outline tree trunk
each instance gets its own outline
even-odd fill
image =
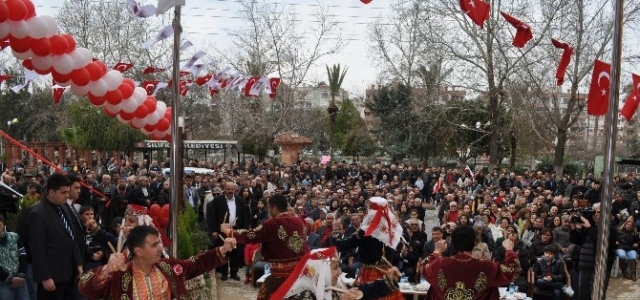
[[[498,159],[499,155],[499,128],[498,124],[499,118],[499,102],[497,94],[491,94],[489,101],[489,107],[491,119],[490,130],[490,148],[489,167],[490,169],[496,167],[499,163]]]
[[[567,140],[567,129],[559,129],[557,136],[557,142],[554,148],[554,170],[556,173],[556,178],[562,178],[563,172],[563,167],[565,151]]]
[[[510,163],[510,168],[512,171],[515,170],[516,159],[517,149],[517,136],[515,130],[512,128],[510,131],[510,142],[511,146],[510,153],[510,158],[509,165]]]

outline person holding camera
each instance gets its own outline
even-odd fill
[[[595,272],[596,262],[596,250],[598,230],[597,226],[600,220],[600,202],[593,205],[592,210],[584,210],[572,216],[572,222],[570,236],[572,244],[580,245],[578,268],[579,271],[578,276],[578,294],[573,298],[586,300],[591,299],[592,289]],[[605,272],[604,295],[607,289],[612,267],[615,260],[614,254],[616,237],[616,230],[609,230],[609,252],[607,264],[607,272]],[[612,223],[611,228],[615,228]]]

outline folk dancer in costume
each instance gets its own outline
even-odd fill
[[[475,299],[479,300],[488,299],[499,299],[499,287],[507,285],[515,279],[520,273],[518,254],[513,251],[514,244],[508,237],[501,245],[507,250],[504,265],[487,260],[481,260],[473,257],[472,252],[475,245],[475,230],[469,226],[459,226],[452,233],[451,239],[453,246],[459,253],[451,257],[444,258],[439,254],[447,248],[446,240],[436,241],[436,250],[428,257],[429,263],[424,270],[423,276],[431,285],[426,298],[427,300],[436,299],[440,300]]]
[[[270,299],[272,293],[278,289],[294,269],[302,257],[309,252],[306,242],[307,229],[303,219],[288,211],[288,200],[283,196],[278,194],[269,198],[268,203],[270,218],[260,225],[252,229],[242,229],[232,230],[230,224],[226,223],[221,224],[221,232],[227,237],[232,237],[236,239],[239,244],[258,243],[262,243],[261,251],[265,261],[268,261],[271,265],[271,275],[267,277],[265,281],[261,286],[257,299],[262,300]]]
[[[393,268],[390,262],[402,237],[403,230],[395,215],[388,206],[388,201],[380,197],[372,197],[369,201],[369,208],[367,214],[362,222],[359,230],[348,239],[343,239],[340,230],[342,226],[342,221],[338,220],[333,223],[332,243],[337,247],[338,251],[343,252],[356,248],[361,249],[360,256],[362,267],[356,279],[356,283],[361,284],[371,283],[381,278],[387,274],[387,270]],[[390,300],[403,300],[404,298],[401,291],[397,290],[385,296],[375,299]]]
[[[388,274],[380,279],[368,284],[363,284],[347,290],[338,279],[341,273],[339,257],[335,247],[324,248],[316,249],[305,255],[288,278],[276,292],[271,295],[271,300],[277,300],[292,297],[297,300],[335,300],[374,299],[391,293],[398,290],[397,279],[400,275],[398,268],[392,268]]]
[[[135,227],[143,225],[154,227],[158,231],[161,238],[161,242],[163,247],[162,254],[165,259],[169,257],[168,253],[164,250],[164,245],[169,245],[170,242],[165,232],[161,228],[157,222],[159,220],[155,220],[149,216],[147,207],[133,204],[129,204],[126,209],[124,219],[123,221],[124,225],[122,229],[123,234],[118,238],[124,238],[123,244],[126,245],[126,241],[129,231]],[[124,251],[125,257],[129,257],[128,247],[125,247]]]
[[[115,253],[111,255],[107,264],[96,268],[84,274],[80,279],[78,286],[81,293],[88,299],[151,299],[156,300],[189,299],[189,294],[185,286],[185,281],[210,271],[216,267],[226,263],[225,253],[235,248],[235,241],[231,239],[226,239],[223,246],[208,251],[202,254],[183,260],[162,258],[162,245],[159,233],[154,227],[142,225],[132,229],[127,238],[128,248],[133,257],[128,263],[123,253]]]

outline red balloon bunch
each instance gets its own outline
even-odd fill
[[[29,0],[0,0],[0,41],[8,40],[13,54],[16,58],[23,60],[22,66],[43,75],[51,74],[53,78],[60,86],[69,87],[72,93],[79,97],[87,96],[92,105],[103,108],[105,114],[133,127],[154,139],[165,139],[170,141],[171,119],[171,111],[164,102],[159,102],[152,96],[148,96],[144,88],[136,86],[133,80],[124,78],[121,72],[109,69],[103,61],[95,60],[88,49],[77,46],[74,38],[67,34],[59,34],[57,22],[50,16],[36,16],[34,4]]]

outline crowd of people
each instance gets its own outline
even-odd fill
[[[426,272],[437,258],[454,258],[468,251],[457,248],[451,237],[456,228],[469,227],[472,231],[458,231],[461,236],[473,232],[473,247],[467,252],[475,259],[504,264],[517,253],[518,273],[513,280],[522,292],[531,284],[559,300],[567,293],[577,299],[590,299],[595,263],[596,237],[601,197],[600,184],[591,173],[583,177],[530,171],[518,174],[496,169],[484,171],[461,168],[446,168],[377,163],[369,166],[355,163],[332,163],[327,166],[309,162],[281,165],[251,161],[242,166],[235,162],[217,164],[187,160],[185,165],[212,169],[214,174],[186,174],[182,180],[184,206],[196,211],[211,240],[211,249],[225,248],[225,260],[215,265],[223,280],[240,280],[238,273],[247,264],[245,278],[251,278],[252,253],[244,249],[259,249],[272,266],[272,279],[264,284],[259,298],[266,299],[309,250],[337,247],[337,262],[342,272],[365,283],[383,278],[386,274],[380,270],[394,267],[413,283],[432,279]],[[0,239],[5,245],[16,245],[15,260],[0,263],[0,291],[15,291],[15,296],[6,299],[25,299],[23,286],[32,299],[67,299],[41,296],[50,293],[57,295],[68,288],[71,293],[77,293],[70,281],[93,268],[106,265],[113,254],[107,243],[115,243],[130,206],[148,208],[153,204],[165,205],[171,203],[169,175],[161,173],[169,161],[117,161],[111,158],[68,163],[59,166],[71,174],[67,192],[61,194],[59,185],[50,185],[55,170],[38,161],[35,173],[28,173],[20,163],[8,164],[1,172],[4,185],[0,187],[0,211],[5,217],[0,223],[4,225],[9,215],[20,214],[16,235],[4,233]],[[616,177],[610,236],[609,270],[617,258],[624,277],[635,282],[640,222],[640,181],[632,173]],[[367,239],[368,216],[381,208],[371,202],[374,197],[385,199],[385,212],[390,212],[399,225],[396,244]],[[51,216],[63,221],[57,236],[49,235]],[[46,259],[59,254],[44,253],[53,247],[65,255],[66,259]],[[268,226],[276,226],[267,222],[278,224],[265,238],[260,238]],[[20,279],[32,276],[35,287]],[[390,291],[385,299],[396,299],[397,292]],[[98,193],[81,186],[80,182],[92,187]],[[230,238],[239,243],[229,248]],[[439,226],[426,226],[435,221]]]

